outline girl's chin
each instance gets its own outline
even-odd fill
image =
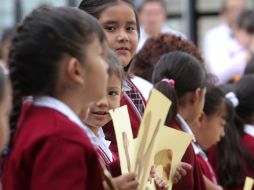
[[[122,62],[125,68],[127,65],[129,65],[130,61],[131,61],[131,57],[126,55],[118,54],[118,57]]]

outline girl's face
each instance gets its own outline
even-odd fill
[[[99,20],[103,27],[105,31],[108,41],[109,47],[114,50],[117,54],[119,59],[124,63],[124,66],[127,66],[130,62],[134,55],[135,54],[138,42],[138,35],[137,24],[135,14],[133,8],[125,2],[121,2],[117,4],[105,9],[101,14],[99,18]]]
[[[220,140],[225,134],[224,127],[225,129],[226,121],[226,117],[227,115],[225,103],[223,101],[219,107],[218,112],[208,116],[205,114],[204,114],[201,120],[201,126],[199,131],[199,135],[197,137],[198,142],[201,146],[202,147],[206,149],[212,146],[213,145],[217,144]]]
[[[83,118],[83,121],[87,124],[92,127],[101,127],[108,123],[111,119],[109,112],[110,109],[115,109],[119,107],[120,107],[120,102],[122,91],[122,82],[117,75],[113,74],[109,77],[107,89],[107,96],[106,96],[102,99],[96,103],[91,106],[89,111],[88,116],[85,120]]]
[[[99,100],[103,97],[105,96],[106,88],[108,77],[107,70],[108,66],[105,60],[107,59],[107,53],[108,49],[105,43],[103,46],[99,41],[97,37],[96,37],[93,42],[86,47],[86,54],[84,68],[84,83],[83,94],[85,94],[85,98],[86,102],[84,102],[85,106],[92,102],[95,102]]]
[[[5,146],[6,146],[9,139],[9,117],[12,107],[11,88],[9,84],[7,85],[5,85],[4,94],[3,98],[0,103],[0,151],[2,151]]]

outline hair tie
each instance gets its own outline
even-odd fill
[[[162,78],[162,82],[167,82],[171,88],[175,88],[175,80],[171,79],[164,78],[163,80]]]
[[[237,107],[239,105],[239,101],[235,93],[234,92],[230,92],[226,94],[225,97],[229,100],[230,100],[234,107]]]

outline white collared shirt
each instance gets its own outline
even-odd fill
[[[148,99],[150,95],[151,89],[152,91],[153,86],[150,82],[138,76],[133,76],[131,79],[131,80],[134,84],[140,91],[145,99],[145,100],[149,100]]]
[[[187,133],[193,136],[192,141],[192,146],[196,154],[196,151],[198,151],[198,149],[196,149],[196,145],[195,144],[196,140],[194,135],[191,129],[184,119],[182,118],[180,114],[177,114],[176,119],[178,123],[179,123],[182,130]]]
[[[103,150],[103,151],[107,156],[112,163],[113,161],[113,157],[112,153],[109,148],[109,147],[111,143],[111,141],[106,140],[105,137],[103,130],[100,126],[98,132],[98,133],[96,136],[90,128],[87,129],[92,133],[92,138],[95,143],[95,145]]]
[[[245,124],[244,127],[244,132],[248,134],[253,137],[254,137],[254,125]]]
[[[79,118],[66,104],[55,98],[48,96],[41,96],[33,99],[33,105],[38,106],[50,108],[55,110],[66,116],[66,117],[81,128],[86,134],[92,143],[92,144],[96,146],[96,142],[94,142],[93,136],[94,134],[89,130],[88,130],[89,128],[83,124],[83,123]]]
[[[184,132],[185,132],[193,136],[193,139],[192,139],[195,143],[196,141],[195,137],[191,129],[184,119],[182,117],[179,113],[178,115],[177,113],[176,120],[180,125],[180,126]]]

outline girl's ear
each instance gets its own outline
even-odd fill
[[[84,73],[84,68],[81,64],[79,60],[73,57],[71,57],[68,61],[66,65],[66,74],[69,79],[75,83],[79,85],[84,85],[85,81],[84,79],[85,71]]]
[[[204,126],[204,123],[206,119],[207,118],[205,113],[203,112],[205,111],[203,111],[198,119],[201,124],[200,127]]]
[[[203,127],[203,125],[205,118],[206,117],[204,112],[202,112],[200,116],[195,120],[197,121],[194,121],[195,123],[196,128],[199,129]]]
[[[190,99],[192,104],[195,104],[200,101],[200,100],[202,96],[202,90],[199,88],[198,88],[193,92],[191,94],[191,98]]]

